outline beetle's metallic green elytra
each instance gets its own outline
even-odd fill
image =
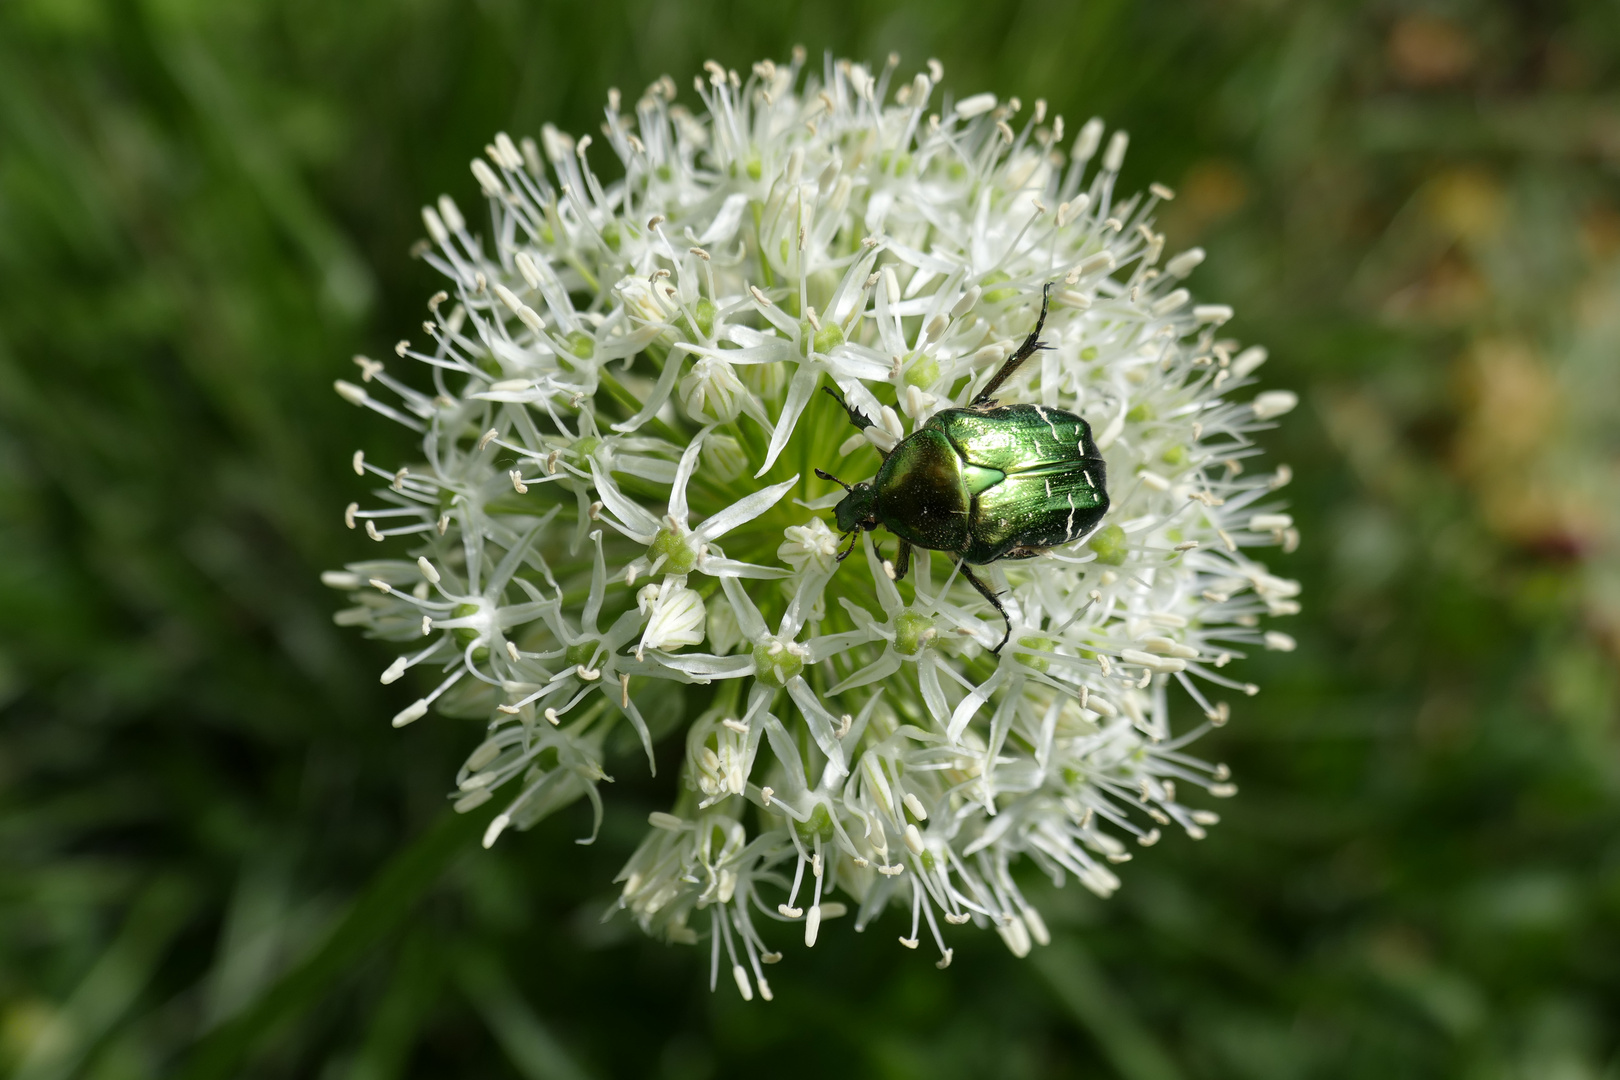
[[[845,486],[848,493],[835,509],[839,531],[850,536],[884,526],[900,539],[893,575],[897,581],[907,573],[911,546],[955,554],[963,575],[996,607],[1008,624],[997,653],[1010,635],[1010,620],[996,595],[968,568],[1001,560],[1032,558],[1055,546],[1079,540],[1095,528],[1109,508],[1105,465],[1085,420],[1065,411],[1031,404],[999,405],[991,395],[1040,346],[1039,337],[1048,310],[1045,294],[1035,330],[967,407],[942,410],[888,452],[874,480]],[[862,429],[871,423],[845,404],[853,422]],[[817,469],[825,479],[842,482]]]

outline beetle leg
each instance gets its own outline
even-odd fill
[[[1036,325],[1020,347],[1006,362],[972,401],[969,407],[976,407],[991,401],[995,393],[1003,383],[1015,373],[1022,363],[1042,347],[1039,338],[1048,312],[1051,283],[1047,283],[1043,289],[1043,298],[1040,312]]]
[[[899,540],[895,560],[892,566],[892,580],[897,582],[904,579],[908,572],[912,548],[912,544],[905,540]]]
[[[846,559],[853,551],[861,532],[860,528],[856,528],[849,533],[850,545],[841,552],[837,554],[835,561],[840,563]]]
[[[872,422],[847,403],[845,399],[832,387],[823,387],[824,392],[828,393],[847,413],[852,423],[860,430],[872,426]]]
[[[1011,623],[1010,618],[995,592],[972,572],[966,563],[959,561],[958,566],[964,578],[975,587],[977,591],[989,601],[1003,618],[1006,625],[1003,637],[992,652],[998,655],[1010,636]]]

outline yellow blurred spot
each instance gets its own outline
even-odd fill
[[[1554,454],[1565,404],[1548,365],[1529,343],[1515,338],[1481,338],[1460,361],[1458,372],[1464,410],[1454,446],[1454,462],[1475,496],[1485,524],[1500,537],[1550,556],[1572,557],[1589,550],[1602,529],[1588,500],[1582,499],[1566,470],[1556,467]]]
[[[1425,191],[1425,207],[1434,221],[1457,239],[1478,240],[1491,236],[1500,228],[1504,215],[1505,200],[1501,185],[1496,178],[1483,170],[1472,168],[1455,168],[1439,174],[1428,185]]]
[[[22,999],[11,1004],[0,1016],[0,1060],[20,1062],[28,1055],[42,1035],[52,1028],[56,1012],[48,1003],[37,999]]]
[[[1537,452],[1545,440],[1557,412],[1557,391],[1543,363],[1527,342],[1518,339],[1488,338],[1478,341],[1462,360],[1460,375],[1467,411],[1458,442],[1458,461],[1468,472],[1495,470]]]

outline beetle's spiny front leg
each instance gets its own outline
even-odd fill
[[[958,567],[967,581],[983,596],[991,603],[1004,620],[1005,628],[1003,637],[992,652],[998,655],[1009,639],[1011,626],[1010,617],[994,591],[983,581],[973,573],[965,562],[958,562]]]
[[[1051,283],[1044,285],[1042,304],[1036,325],[1020,347],[1005,363],[972,401],[969,407],[977,407],[990,401],[1002,384],[1014,374],[1024,361],[1041,348],[1040,336],[1048,313]]]
[[[873,422],[861,414],[853,407],[832,387],[821,388],[838,403],[840,407],[844,409],[857,429],[863,431],[867,428],[873,426]]]

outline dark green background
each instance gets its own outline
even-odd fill
[[[1333,1077],[1620,1078],[1620,763],[1616,743],[1620,406],[1620,8],[1609,2],[1284,3],[1279,0],[702,4],[9,0],[0,7],[0,1070],[31,1078],[512,1076]],[[1272,347],[1264,384],[1299,389],[1303,405],[1267,443],[1298,475],[1290,492],[1306,544],[1277,568],[1306,582],[1298,651],[1249,664],[1264,689],[1204,751],[1231,763],[1243,790],[1208,841],[1173,837],[1129,867],[1116,900],[1037,889],[1058,941],[1020,963],[991,934],[959,932],[949,972],[894,944],[899,920],[857,936],[839,922],[773,970],[774,1005],[707,993],[707,950],[666,948],[599,916],[648,813],[671,800],[632,754],[617,763],[601,842],[582,849],[582,809],[479,851],[480,819],[447,819],[442,795],[476,731],[440,717],[394,732],[386,720],[417,691],[376,682],[390,655],[329,622],[340,598],[317,585],[317,571],[372,552],[339,518],[361,486],[347,465],[354,448],[406,451],[397,429],[346,407],[329,389],[356,351],[381,353],[418,323],[435,281],[409,257],[421,203],[444,190],[477,205],[466,164],[496,130],[594,129],[608,85],[633,93],[667,70],[684,90],[706,57],[739,67],[797,43],[867,59],[943,60],[950,89],[1044,97],[1076,127],[1094,112],[1133,132],[1126,188],[1161,180],[1181,189],[1164,220],[1173,244],[1209,247],[1193,285],[1204,299],[1236,304],[1235,333]]]

